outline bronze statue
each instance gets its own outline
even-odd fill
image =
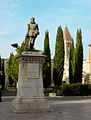
[[[32,16],[31,21],[28,25],[27,33],[25,39],[25,50],[32,50],[34,47],[35,40],[37,36],[38,34],[39,36],[39,31],[38,24],[35,23],[35,18],[33,17]]]

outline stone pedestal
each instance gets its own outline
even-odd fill
[[[17,56],[17,60],[19,64],[19,68],[18,83],[18,89],[16,98],[13,100],[12,105],[12,110],[17,113],[26,113],[37,112],[41,112],[50,111],[50,105],[49,105],[47,100],[45,96],[44,98],[43,86],[42,75],[42,65],[44,60],[44,56],[38,51],[27,51],[23,52],[18,58]]]

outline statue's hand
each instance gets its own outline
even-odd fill
[[[37,29],[35,32],[36,35],[39,35],[39,31]]]

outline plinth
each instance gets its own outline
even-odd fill
[[[18,89],[16,98],[13,100],[12,105],[12,110],[17,113],[23,113],[40,112],[45,112],[50,111],[50,106],[45,96],[44,95],[43,89],[42,72],[42,65],[45,57],[40,53],[42,52],[37,51],[33,50],[35,51],[24,51],[21,55],[17,57],[17,60],[19,64],[19,68],[18,81]]]

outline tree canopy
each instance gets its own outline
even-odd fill
[[[69,58],[69,80],[70,84],[74,83],[73,68],[73,62],[74,50],[74,43],[72,38],[72,42],[70,46],[70,50],[69,55],[70,53]]]
[[[81,83],[82,81],[82,77],[83,63],[83,50],[82,37],[81,29],[79,29],[78,31],[77,29],[76,43],[76,47],[74,52],[73,61],[73,70],[74,82],[77,83]]]
[[[62,26],[59,26],[57,31],[56,40],[55,51],[54,62],[53,75],[54,82],[55,86],[60,86],[62,82],[64,67],[64,53],[65,55],[64,50],[64,42],[63,35],[63,31],[61,27]]]
[[[49,32],[47,31],[45,31],[45,36],[44,43],[44,47],[43,54],[46,56],[43,64],[43,82],[44,88],[48,88],[50,86],[51,80],[51,56],[49,42]]]
[[[16,50],[17,54],[15,56],[12,52],[10,55],[8,64],[7,73],[16,83],[18,80],[18,68],[19,70],[18,66],[19,68],[17,61],[16,60],[16,56],[17,56],[22,53],[22,52],[24,49],[24,41],[21,45],[21,47],[18,47]]]

